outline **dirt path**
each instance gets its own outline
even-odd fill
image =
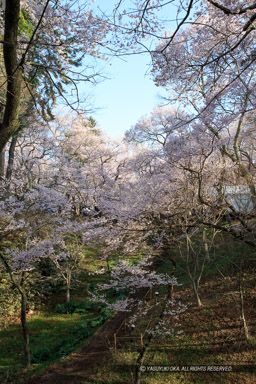
[[[24,382],[24,384],[78,384],[86,383],[97,384],[100,382],[94,380],[94,373],[105,364],[107,359],[111,357],[114,345],[114,334],[118,331],[119,336],[125,333],[124,327],[120,328],[127,315],[127,312],[118,312],[115,316],[111,318],[101,327],[97,331],[91,338],[85,346],[80,349],[79,353],[75,353],[69,356],[65,362],[56,364],[51,366],[38,375],[33,376]],[[129,297],[143,298],[148,291],[148,289],[141,288],[131,295]],[[103,379],[102,384],[106,383]]]
[[[94,383],[93,376],[94,371],[105,362],[110,353],[111,348],[113,348],[113,335],[118,330],[125,318],[125,312],[118,312],[115,316],[110,319],[94,334],[85,347],[82,348],[79,353],[72,354],[65,362],[60,364],[51,366],[40,375],[32,377],[25,382],[25,384],[78,384],[83,383],[85,379],[89,382]]]

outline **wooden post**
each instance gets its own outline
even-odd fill
[[[117,349],[116,338],[116,332],[114,335],[114,351],[115,353]]]
[[[143,349],[143,335],[141,332],[140,339],[141,345],[141,349]]]

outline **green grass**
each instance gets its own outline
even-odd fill
[[[61,314],[55,313],[55,309],[56,303],[64,301],[64,292],[60,291],[56,297],[52,297],[48,302],[43,311],[38,311],[33,316],[28,318],[28,325],[30,340],[32,367],[26,374],[32,375],[71,353],[84,343],[111,314],[109,313],[103,313],[94,308],[86,312],[87,311],[81,310],[85,313]],[[0,382],[5,382],[7,378],[16,384],[19,376],[21,381],[21,379],[25,364],[24,360],[23,345],[23,338],[21,325],[19,321],[0,331]],[[82,262],[83,269],[77,284],[74,280],[71,296],[72,300],[76,302],[80,302],[88,299],[88,291],[95,291],[97,287],[108,282],[110,277],[110,273],[100,274],[93,274],[93,272],[104,267],[107,273],[107,266],[106,261],[100,259],[100,250],[86,246],[84,249],[84,256]],[[109,262],[110,268],[118,263],[120,257],[116,254],[111,256]],[[141,255],[136,255],[131,258],[133,264],[142,257]],[[18,320],[19,310],[16,309],[15,314]],[[116,300],[115,296],[112,301]]]
[[[59,314],[52,311],[43,312],[41,311],[28,320],[28,324],[30,336],[31,355],[32,367],[27,373],[30,375],[46,367],[55,361],[72,353],[82,343],[94,333],[110,314],[100,314],[100,310],[96,310],[87,313]],[[18,382],[17,375],[21,373],[24,368],[23,345],[23,338],[20,324],[15,324],[0,332],[0,382],[5,382],[7,376],[14,378],[14,383]]]
[[[83,252],[84,256],[82,262],[82,267],[89,272],[94,272],[102,268],[103,268],[107,271],[109,266],[110,269],[116,266],[120,260],[128,259],[132,265],[136,265],[139,261],[145,257],[143,251],[137,252],[133,254],[126,256],[121,256],[117,253],[114,253],[109,256],[108,261],[106,259],[102,259],[101,255],[102,255],[103,251],[102,249],[95,247],[84,246]]]

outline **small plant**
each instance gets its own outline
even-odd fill
[[[91,329],[90,329],[87,321],[85,321],[80,323],[71,330],[72,334],[77,342],[85,339],[89,337],[92,333]]]
[[[66,302],[68,303],[61,304],[57,304],[56,309],[55,307],[55,312],[61,314],[69,314],[74,313],[74,312],[77,308],[77,303],[71,302]]]
[[[256,338],[255,338],[251,336],[250,336],[248,340],[248,343],[251,345],[256,345]],[[255,357],[255,362],[256,360],[256,355]]]
[[[88,312],[88,310],[82,308],[79,308],[75,309],[73,313],[80,314],[87,314]]]
[[[90,322],[91,327],[97,327],[97,326],[102,324],[103,320],[103,319],[104,318],[101,317],[97,318],[97,319]]]
[[[89,289],[91,292],[95,292],[97,288],[97,284],[95,282],[91,282],[89,285]]]
[[[68,338],[63,340],[58,344],[57,351],[56,355],[59,357],[63,357],[69,355],[73,351],[75,347],[75,343],[73,339],[74,338]]]
[[[58,304],[55,309],[55,312],[61,314],[70,314],[74,313],[81,314],[86,314],[91,311],[101,313],[102,310],[106,310],[106,307],[104,303],[86,302],[71,302],[73,301],[62,304]]]
[[[32,364],[36,364],[41,363],[47,360],[51,357],[51,353],[49,349],[45,347],[41,349],[40,349],[32,354],[31,358],[31,362]]]

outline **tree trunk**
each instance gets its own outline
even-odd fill
[[[250,335],[249,337],[249,331],[246,320],[244,313],[244,311],[242,311],[241,319],[243,324],[244,333],[246,341],[247,342],[249,342]]]
[[[189,277],[193,287],[193,289],[197,303],[198,307],[202,307],[202,303],[199,296],[198,292],[199,288],[199,284],[203,270],[204,264],[203,262],[200,275],[196,280],[195,275],[196,270],[195,272],[194,270],[194,275],[191,273],[189,265],[190,249],[190,245],[188,235],[187,237],[187,246],[186,263],[186,267],[187,273]]]
[[[15,152],[16,143],[17,143],[18,136],[16,133],[12,138],[12,139],[9,150],[9,155],[7,168],[6,175],[6,179],[9,180],[11,179],[12,172],[13,168]]]
[[[207,261],[210,261],[209,249],[208,246],[206,232],[205,227],[203,230],[203,241],[205,256]]]
[[[249,332],[245,316],[244,309],[244,299],[243,294],[242,283],[241,270],[240,273],[239,289],[240,299],[240,313],[242,324],[243,324],[244,334],[247,343],[249,340]]]
[[[24,350],[26,365],[28,369],[30,366],[30,346],[29,335],[27,325],[26,313],[27,307],[27,299],[26,294],[24,290],[22,290],[21,293],[21,318],[23,334],[24,342]]]
[[[20,284],[16,279],[15,280],[14,274],[10,266],[2,253],[0,251],[0,258],[2,261],[8,274],[9,274],[11,280],[14,285],[18,290],[21,296],[21,320],[23,333],[24,343],[24,349],[25,359],[27,367],[30,367],[30,348],[29,335],[27,325],[26,316],[27,302],[27,298],[26,293],[24,288],[22,288],[22,283],[24,276],[23,274]]]
[[[4,177],[5,167],[5,151],[4,148],[0,154],[0,178],[3,178]]]
[[[173,299],[175,295],[174,292],[174,285],[171,285],[171,298]]]
[[[197,303],[198,307],[202,307],[203,306],[198,293],[198,288],[195,282],[193,282],[193,289]]]
[[[67,284],[66,297],[66,302],[69,303],[70,301],[70,288]]]
[[[70,301],[70,295],[71,279],[71,272],[68,268],[66,280],[66,302],[69,303]]]
[[[22,72],[22,68],[20,68],[17,53],[17,42],[20,7],[20,0],[9,0],[5,2],[5,11],[4,40],[3,48],[4,58],[4,62],[7,78],[6,104],[2,123],[0,125],[0,152],[2,152],[6,144],[17,129],[19,125],[18,120],[21,96]]]

